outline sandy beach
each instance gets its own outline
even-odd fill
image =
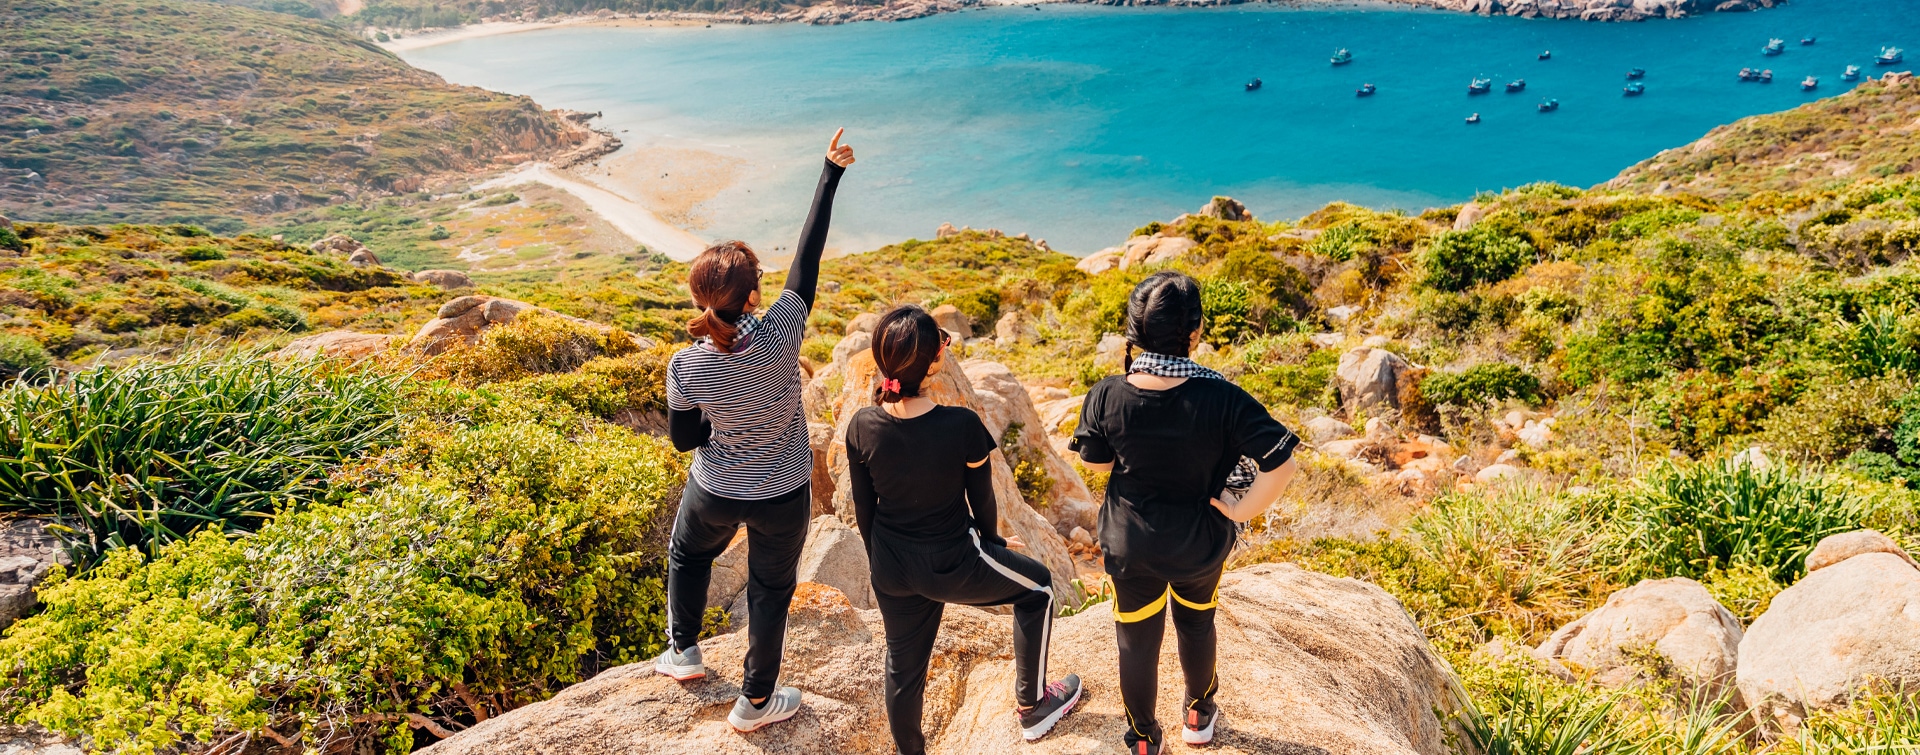
[[[676,260],[685,261],[693,259],[708,245],[707,241],[662,219],[632,199],[542,163],[532,163],[475,185],[472,189],[476,191],[509,186],[527,182],[535,182],[568,192],[581,200],[596,214],[636,242]]]
[[[403,32],[408,36],[394,36],[390,41],[377,43],[381,47],[391,52],[400,53],[459,41],[570,27],[652,27],[697,26],[712,23],[737,23],[738,19],[728,16],[715,15],[711,18],[686,18],[658,19],[588,16],[561,17],[549,20],[521,22],[486,22],[465,26],[423,31]],[[387,30],[391,35],[397,30]]]

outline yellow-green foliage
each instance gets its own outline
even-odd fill
[[[182,0],[24,0],[7,6],[15,21],[0,38],[0,94],[23,104],[0,111],[0,164],[37,171],[46,178],[43,188],[0,193],[0,211],[10,216],[96,222],[185,220],[233,233],[253,216],[327,203],[331,198],[367,191],[418,191],[425,175],[485,167],[497,155],[555,150],[570,139],[561,122],[529,99],[451,85],[336,26],[274,13]]]
[[[660,527],[684,474],[680,459],[663,441],[575,418],[571,436],[532,422],[422,425],[411,444],[425,453],[420,462],[393,461],[388,483],[340,502],[283,514],[250,538],[233,541],[214,531],[163,548],[151,562],[126,549],[83,577],[56,577],[40,592],[45,611],[18,623],[0,643],[0,671],[9,678],[0,713],[90,739],[96,748],[129,753],[171,752],[245,733],[302,741],[313,750],[359,746],[382,752],[409,752],[418,720],[451,729],[540,698],[607,665],[630,662],[655,652],[663,629]]]

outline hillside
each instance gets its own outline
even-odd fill
[[[448,84],[334,25],[273,13],[188,0],[27,0],[10,4],[0,23],[0,213],[17,218],[93,222],[186,222],[235,233],[263,215],[372,195],[419,191],[434,177],[552,153],[584,139],[584,133],[526,99]]]
[[[1605,186],[1646,192],[1675,191],[1720,199],[1743,198],[1764,191],[1790,191],[1802,188],[1827,189],[1863,179],[1920,174],[1920,87],[1909,85],[1886,86],[1872,79],[1845,94],[1812,102],[1787,111],[1753,116],[1714,129],[1698,141],[1660,153],[1624,171]]]

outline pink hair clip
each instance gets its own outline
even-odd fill
[[[898,395],[902,389],[900,382],[896,379],[884,379],[881,384],[882,388],[887,391]]]

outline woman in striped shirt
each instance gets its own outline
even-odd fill
[[[705,677],[698,645],[712,565],[742,524],[748,532],[748,644],[741,693],[727,719],[736,730],[749,731],[792,717],[800,707],[800,690],[777,686],[788,609],[810,517],[812,456],[801,406],[802,383],[797,359],[812,304],[835,190],[845,168],[855,162],[851,146],[839,144],[844,128],[835,134],[782,294],[759,317],[761,265],[753,251],[742,242],[728,242],[707,249],[692,263],[688,284],[700,312],[687,326],[698,341],[673,355],[666,374],[670,436],[677,449],[696,453],[671,536],[668,580],[669,646],[656,662],[656,671],[681,681]]]

